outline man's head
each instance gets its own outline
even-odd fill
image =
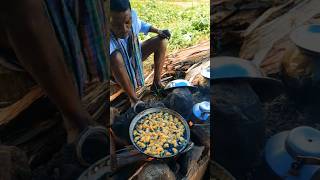
[[[111,18],[110,23],[111,21],[111,29],[114,34],[117,38],[124,38],[128,36],[130,31],[131,31],[131,26],[132,22],[131,15],[131,9],[129,0],[111,0],[110,2]]]

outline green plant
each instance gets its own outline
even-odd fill
[[[169,42],[169,48],[168,46],[169,53],[173,51],[189,47],[197,44],[203,41],[209,40],[210,36],[210,0],[177,0],[179,1],[171,0],[131,0],[132,7],[138,14],[139,18],[147,22],[160,29],[170,29],[172,36]],[[148,73],[152,69],[150,64],[153,64],[152,57],[145,61],[144,64],[145,73]],[[146,36],[140,35],[140,40],[143,41],[155,35],[155,34],[150,33]]]
[[[169,29],[172,33],[172,37],[169,44],[169,51],[176,50],[194,45],[202,41],[209,39],[210,33],[210,15],[209,0],[194,1],[190,4],[180,3],[183,1],[170,1],[142,0],[131,0],[132,6],[137,12],[140,18],[158,28],[163,29]],[[143,41],[155,35],[150,33],[148,36],[140,35],[140,39]],[[192,2],[192,0],[185,0],[182,2]]]

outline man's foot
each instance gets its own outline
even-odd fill
[[[158,93],[162,93],[164,89],[164,85],[160,82],[156,83],[154,82],[150,88],[151,91],[158,94]]]

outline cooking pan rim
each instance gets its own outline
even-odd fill
[[[188,124],[186,120],[177,112],[171,109],[167,108],[160,107],[156,107],[154,108],[149,108],[141,112],[134,117],[131,122],[129,128],[129,133],[130,139],[135,148],[140,152],[150,157],[156,158],[159,159],[164,159],[174,157],[181,153],[184,149],[188,147],[188,145],[190,142],[190,129]],[[143,117],[151,113],[157,112],[161,112],[159,111],[167,112],[174,115],[176,117],[181,121],[185,128],[187,139],[186,137],[186,142],[182,148],[180,149],[179,149],[178,153],[174,154],[175,155],[161,157],[155,156],[150,155],[145,153],[138,147],[134,141],[133,134],[133,132],[134,128],[138,121],[140,121],[142,117]]]

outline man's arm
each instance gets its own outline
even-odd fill
[[[171,36],[170,32],[168,31],[170,30],[161,30],[157,28],[156,28],[151,25],[149,29],[149,33],[150,32],[158,34],[161,38],[167,38],[169,40]]]
[[[4,19],[5,28],[10,43],[17,57],[23,66],[32,76],[37,83],[44,89],[51,100],[55,103],[66,118],[70,120],[69,124],[70,128],[84,128],[90,118],[89,114],[83,109],[77,90],[72,80],[72,77],[65,64],[62,50],[46,15],[43,6],[43,0],[27,0],[23,1],[6,2],[7,10]]]

